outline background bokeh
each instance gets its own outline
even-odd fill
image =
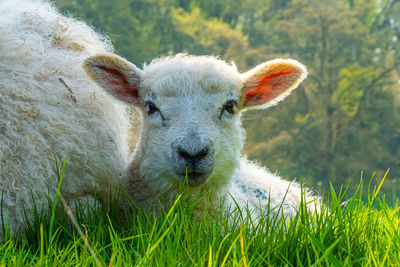
[[[58,0],[54,3],[65,13],[86,21],[112,40],[117,52],[139,66],[153,58],[183,52],[199,55],[203,54],[216,55],[228,61],[234,60],[241,72],[269,59],[290,57],[299,60],[308,67],[309,77],[291,96],[277,106],[266,110],[249,112],[243,117],[247,133],[246,152],[249,158],[257,160],[288,179],[301,178],[314,189],[327,192],[330,180],[337,189],[350,182],[349,190],[354,190],[362,175],[367,188],[374,172],[376,177],[370,183],[375,186],[389,168],[391,169],[382,189],[389,203],[394,201],[400,192],[400,84],[399,80],[400,62],[400,0],[205,0],[201,1],[179,0]]]

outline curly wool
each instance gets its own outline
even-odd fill
[[[33,205],[40,207],[47,204],[46,195],[53,197],[58,184],[57,173],[55,169],[55,158],[66,162],[63,186],[64,196],[70,199],[92,193],[96,189],[110,189],[109,185],[125,167],[128,158],[127,137],[130,126],[125,105],[108,96],[86,76],[82,69],[82,61],[87,57],[100,52],[113,52],[109,40],[98,34],[87,25],[72,18],[63,16],[49,2],[28,0],[10,1],[1,0],[0,5],[0,189],[3,193],[3,214],[9,214],[9,224],[17,232],[23,224],[22,209],[31,218]]]

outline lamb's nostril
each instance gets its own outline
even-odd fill
[[[179,147],[178,152],[179,156],[185,159],[191,159],[191,156],[187,151],[180,148]]]
[[[203,159],[207,156],[208,152],[208,148],[204,148],[204,149],[198,152],[196,156],[196,158],[200,160],[201,159]]]

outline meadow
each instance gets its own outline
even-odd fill
[[[114,43],[116,52],[139,66],[153,58],[184,52],[196,55],[217,55],[227,61],[235,61],[239,70],[245,71],[264,61],[274,58],[296,58],[308,67],[309,77],[295,93],[277,107],[248,114],[244,119],[248,140],[245,150],[250,159],[256,159],[284,177],[304,177],[307,187],[314,187],[325,193],[323,197],[324,206],[319,214],[308,213],[304,202],[299,204],[296,216],[285,221],[278,218],[279,210],[267,208],[258,222],[252,221],[248,209],[241,212],[233,207],[230,213],[217,212],[199,217],[195,214],[196,206],[204,204],[203,199],[192,199],[185,192],[185,186],[173,205],[167,207],[156,217],[135,208],[129,201],[122,211],[117,200],[112,200],[108,205],[91,207],[77,203],[75,211],[65,209],[61,194],[62,174],[56,199],[48,201],[48,208],[36,209],[34,220],[25,222],[27,230],[18,236],[11,236],[7,228],[7,214],[0,213],[2,232],[7,235],[0,245],[0,266],[311,266],[400,266],[400,221],[397,182],[400,176],[400,96],[399,92],[400,32],[400,2],[393,0],[270,0],[266,1],[208,0],[200,1],[162,0],[122,0],[106,1],[84,0],[55,0],[55,5],[63,12],[85,21],[105,35]],[[369,174],[360,179],[360,169]],[[379,177],[370,177],[375,170]],[[384,172],[390,167],[390,174]]]
[[[363,188],[362,178],[357,190],[352,194],[347,191],[348,186],[334,190],[332,186],[330,196],[324,196],[324,206],[319,214],[311,214],[305,207],[304,199],[299,205],[297,215],[287,221],[278,218],[279,210],[274,210],[268,207],[258,222],[252,221],[248,210],[241,212],[234,208],[228,213],[217,212],[199,217],[195,213],[195,207],[199,204],[201,199],[192,199],[185,194],[185,186],[173,205],[156,217],[137,210],[131,202],[121,211],[116,200],[110,202],[107,212],[97,204],[93,209],[86,205],[77,203],[75,212],[61,208],[62,198],[57,197],[53,203],[49,202],[49,214],[37,210],[34,220],[27,223],[28,228],[25,233],[17,237],[8,236],[0,248],[1,266],[271,266],[400,266],[400,220],[398,203],[393,207],[388,206],[384,197],[379,192],[386,178],[386,175],[375,186],[372,178],[368,188]],[[3,227],[6,227],[6,215],[2,214]]]

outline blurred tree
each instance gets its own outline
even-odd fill
[[[262,115],[253,114],[258,118],[246,124],[250,130],[249,139],[258,141],[249,145],[247,149],[252,158],[261,158],[272,168],[287,176],[303,176],[343,183],[351,176],[358,177],[361,170],[377,171],[381,175],[388,167],[392,167],[392,175],[399,176],[398,148],[393,154],[386,150],[390,143],[399,147],[399,135],[398,124],[400,117],[394,95],[398,94],[397,84],[399,65],[399,50],[393,42],[393,26],[378,29],[382,21],[391,20],[388,9],[393,10],[393,1],[385,3],[376,1],[333,1],[292,0],[283,11],[279,9],[270,10],[270,19],[259,23],[258,28],[266,29],[261,35],[273,50],[271,54],[290,55],[301,60],[309,67],[310,76],[299,91],[276,108],[267,111]],[[281,131],[272,134],[266,133],[259,128],[261,116],[271,116],[276,121],[284,121],[288,126],[282,124],[274,126]],[[274,140],[283,134],[290,137],[284,147],[269,140]],[[281,162],[288,150],[290,151],[288,164]],[[263,146],[264,152],[260,154],[259,146]],[[249,40],[254,40],[249,32]],[[265,151],[271,151],[267,156]]]
[[[173,0],[139,0],[131,1],[121,0],[109,1],[87,0],[58,0],[57,5],[63,10],[70,12],[84,20],[98,29],[100,29],[109,36],[115,45],[117,52],[140,66],[143,62],[162,55],[175,53],[176,48],[180,45],[175,42],[180,39],[176,37],[176,33],[172,24],[172,14],[173,7],[177,5],[177,1]]]
[[[252,52],[248,45],[247,37],[243,35],[241,31],[232,29],[229,25],[216,18],[208,19],[210,20],[205,19],[199,8],[193,8],[190,13],[185,12],[183,9],[179,8],[174,10],[173,15],[173,24],[175,28],[181,35],[181,39],[184,43],[184,51],[194,54],[207,54],[220,55],[227,60],[233,60],[237,64],[241,66],[245,66],[246,58],[246,54]]]

